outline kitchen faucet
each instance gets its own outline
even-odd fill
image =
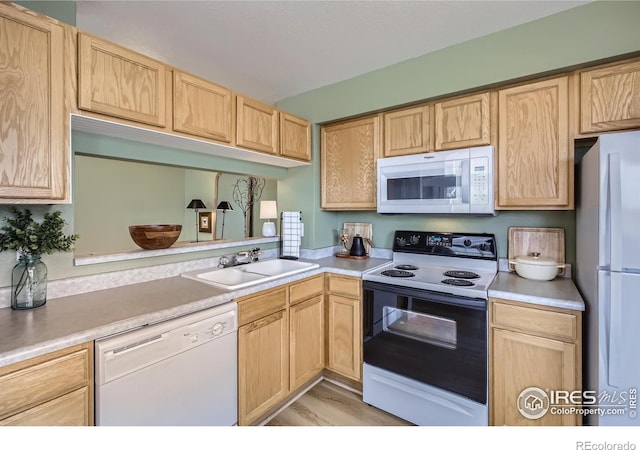
[[[261,254],[260,248],[255,248],[250,250],[238,252],[229,259],[228,257],[224,256],[220,258],[220,267],[227,267],[239,265],[247,264],[258,261]]]
[[[237,257],[236,255],[236,260],[238,264],[242,264],[244,260],[248,259],[249,260],[245,262],[251,263],[254,262],[258,262],[258,258],[262,253],[258,247],[246,251],[240,252],[239,251]],[[242,257],[242,261],[238,257],[238,256]]]

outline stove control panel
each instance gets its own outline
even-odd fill
[[[452,236],[448,235],[427,235],[426,240],[426,246],[437,246],[452,247]]]
[[[471,258],[493,260],[497,260],[497,254],[495,236],[492,234],[478,234],[470,233],[466,234],[410,231],[396,231],[394,235],[393,251],[398,252]]]

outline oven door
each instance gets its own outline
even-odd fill
[[[443,158],[436,154],[417,155],[403,156],[388,162],[383,159],[378,161],[378,193],[377,212],[382,213],[450,213],[454,212],[469,213],[469,157],[463,158],[461,154],[459,159],[449,159]]]
[[[463,396],[482,404],[487,404],[487,303],[485,299],[464,298],[441,293],[374,282],[364,281],[363,286],[364,297],[363,312],[363,355],[365,363]]]

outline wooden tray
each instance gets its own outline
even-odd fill
[[[508,257],[509,261],[515,260],[518,256],[529,256],[534,252],[540,253],[540,257],[550,258],[561,264],[565,264],[565,233],[563,228],[523,227],[509,227],[508,232]],[[515,271],[513,265],[509,262],[509,271]],[[560,275],[564,274],[565,269],[563,268],[558,270]]]
[[[369,258],[369,255],[363,256],[353,256],[346,252],[340,252],[335,254],[335,256],[339,258],[358,259],[360,260]]]

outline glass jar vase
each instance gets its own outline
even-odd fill
[[[13,267],[12,275],[11,308],[15,310],[33,309],[41,306],[46,303],[47,289],[47,267],[41,260],[39,255],[20,255],[18,264]]]

